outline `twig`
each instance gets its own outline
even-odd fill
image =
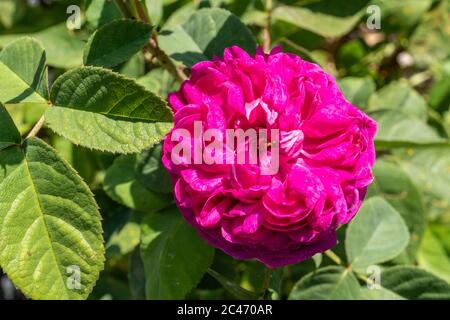
[[[271,34],[270,36],[271,28],[271,18],[272,4],[272,0],[265,0],[265,5],[266,23],[263,29],[263,48],[266,53],[270,52],[271,44]]]
[[[45,118],[43,114],[38,121],[34,126],[29,133],[26,138],[29,139],[27,138],[35,137],[38,133],[42,127],[45,121]]]

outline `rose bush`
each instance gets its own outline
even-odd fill
[[[272,268],[305,260],[334,246],[336,242],[336,230],[340,225],[348,223],[357,212],[372,180],[371,168],[374,164],[375,156],[373,140],[376,132],[376,123],[344,98],[333,77],[314,64],[303,60],[294,54],[283,53],[279,47],[266,54],[259,48],[254,58],[238,47],[225,48],[222,58],[201,62],[193,66],[190,78],[183,83],[180,90],[169,95],[169,102],[174,112],[174,130],[185,129],[194,134],[194,121],[201,121],[203,130],[212,128],[221,130],[226,138],[226,129],[275,128],[280,129],[279,170],[275,175],[262,175],[260,161],[256,164],[195,164],[190,158],[180,163],[172,161],[172,150],[177,143],[169,133],[164,142],[163,162],[172,177],[176,202],[184,216],[210,244],[239,259],[256,258]],[[184,157],[194,157],[193,147],[191,152]]]

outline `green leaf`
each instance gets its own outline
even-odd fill
[[[70,166],[58,156],[52,148],[37,138],[26,139],[23,146],[5,149],[0,152],[0,263],[3,269],[18,288],[26,295],[34,299],[86,299],[95,283],[103,266],[104,252],[100,215],[92,195],[87,186]],[[75,282],[77,267],[80,272],[80,286],[78,290]]]
[[[238,17],[225,10],[216,8],[206,8],[200,10],[193,14],[187,22],[182,25],[169,29],[163,29],[159,35],[159,46],[173,59],[187,66],[191,66],[200,61],[211,59],[216,55],[221,57],[225,48],[235,45],[239,46],[250,54],[254,54],[256,47],[256,41],[250,30],[242,23]]]
[[[86,19],[90,26],[96,29],[114,20],[123,17],[119,9],[114,2],[107,0],[88,0],[86,7]]]
[[[383,287],[370,289],[366,287],[362,287],[361,290],[362,295],[362,299],[367,300],[404,300],[406,299],[393,292],[384,288]]]
[[[236,298],[242,300],[254,300],[258,298],[258,296],[254,293],[243,288],[234,282],[217,272],[211,269],[208,269],[208,274],[214,278],[216,280],[228,291]]]
[[[157,211],[170,205],[172,202],[171,196],[162,194],[148,189],[141,183],[138,170],[137,171],[138,156],[134,154],[132,155],[126,155],[118,157],[110,168],[106,172],[103,184],[105,192],[114,200],[128,207],[139,211],[150,212]]]
[[[351,271],[340,266],[328,266],[308,274],[301,279],[293,288],[289,296],[289,300],[353,300],[361,298],[360,286],[355,276]]]
[[[138,159],[136,168],[139,180],[143,186],[150,190],[154,192],[163,193],[171,193],[173,188],[170,176],[167,171],[164,167],[162,163],[162,144],[158,144],[153,147],[149,149],[142,152]]]
[[[411,116],[401,111],[391,110],[381,110],[369,115],[378,122],[378,130],[375,139],[375,143],[377,147],[397,147],[420,146],[448,145],[448,140],[439,136],[435,130],[424,121],[414,116]]]
[[[395,257],[403,251],[407,245],[409,240],[409,234],[408,229],[399,213],[385,200],[380,197],[372,197],[364,202],[361,208],[356,216],[349,225],[346,232],[346,237],[345,246],[348,259],[353,269],[364,272],[368,266],[387,261]]]
[[[397,266],[384,270],[381,274],[381,282],[382,286],[407,299],[450,299],[450,285],[444,281],[421,269],[411,266]]]
[[[342,79],[338,80],[338,84],[344,95],[350,102],[361,109],[365,108],[368,102],[370,96],[374,93],[375,89],[375,84],[372,78],[363,78],[351,77],[347,77]]]
[[[57,79],[52,88],[51,97],[54,107],[48,109],[45,115],[49,127],[57,133],[65,137],[75,144],[95,149],[118,153],[125,153],[138,152],[157,143],[169,132],[172,127],[173,116],[165,101],[136,83],[132,80],[108,70],[96,67],[82,67],[68,72]]]
[[[387,110],[396,110],[401,111],[409,117],[415,117],[419,119],[426,120],[426,114],[427,106],[425,100],[411,86],[406,83],[400,82],[393,82],[386,86],[370,97],[368,111]]]
[[[424,195],[426,207],[428,207],[430,218],[435,218],[441,215],[450,213],[450,172],[448,169],[450,166],[450,147],[435,147],[431,148],[410,150],[404,155],[404,161],[400,162],[401,166],[422,192]]]
[[[83,60],[85,65],[100,66],[110,68],[128,60],[145,46],[148,42],[150,38],[152,30],[151,26],[138,21],[121,19],[122,20],[116,20],[105,25],[92,34],[87,43],[84,50],[84,56]]]
[[[315,254],[312,258],[312,260],[313,260],[316,267],[317,268],[319,268],[321,266],[323,258],[323,255],[320,253]]]
[[[352,30],[360,20],[365,13],[369,0],[355,0],[351,2],[345,2],[318,0],[298,7],[281,5],[274,9],[272,16],[272,20],[279,20],[287,22],[300,28],[305,29],[325,37],[338,37],[346,34]]]
[[[1,122],[0,131],[0,151],[5,148],[9,147],[13,145],[17,145],[21,143],[21,136],[12,119],[5,107],[0,103],[0,124]]]
[[[374,181],[370,186],[368,192],[367,197],[378,196],[382,197],[400,213],[408,228],[410,236],[410,241],[407,250],[408,257],[410,262],[414,262],[418,248],[426,228],[426,214],[421,195],[419,191],[412,181],[399,164],[381,158],[377,160],[373,169]]]
[[[146,299],[181,299],[197,285],[212,262],[214,254],[214,249],[206,244],[204,240],[200,238],[194,229],[186,223],[179,211],[175,207],[160,213],[153,213],[147,216],[142,225],[141,234],[141,256],[144,264],[146,279]]]
[[[142,77],[137,80],[137,82],[145,87],[149,90],[162,97],[167,97],[169,93],[178,90],[179,85],[172,75],[167,71],[161,68],[157,68],[152,70]]]
[[[48,99],[46,56],[45,52],[40,43],[33,39],[26,37],[18,40],[10,44],[3,49],[0,54],[0,81],[2,84],[2,88],[0,92],[0,101],[6,104],[23,102],[32,103],[46,103]]]
[[[446,226],[432,225],[427,230],[423,239],[418,255],[419,266],[450,283],[450,228]]]
[[[156,25],[160,24],[161,20],[163,17],[163,9],[164,1],[162,0],[145,0],[145,4],[152,23]]]
[[[48,65],[58,68],[69,69],[82,65],[83,59],[83,53],[84,43],[81,39],[82,34],[71,31],[67,28],[66,23],[60,23],[62,24],[55,25],[41,31],[34,33],[26,34],[31,37],[32,37],[41,42],[46,52]],[[3,47],[12,42],[23,37],[21,34],[13,34],[9,35],[0,35],[0,47]]]

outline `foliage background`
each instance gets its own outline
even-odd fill
[[[271,278],[261,263],[237,261],[206,246],[188,226],[174,227],[183,222],[171,205],[170,186],[158,162],[159,146],[139,153],[120,155],[97,151],[73,144],[45,126],[38,136],[52,145],[65,160],[72,165],[92,190],[101,212],[106,252],[105,267],[89,299],[189,298],[194,299],[240,298],[299,299],[387,299],[450,298],[450,0],[303,0],[211,0],[199,1],[145,0],[152,21],[159,34],[159,44],[177,67],[188,67],[197,61],[209,58],[223,46],[237,43],[252,50],[252,37],[240,24],[239,19],[249,28],[259,44],[269,44],[266,32],[270,31],[270,46],[278,45],[320,65],[336,77],[347,98],[378,121],[379,131],[376,139],[377,155],[374,184],[370,188],[365,204],[351,226],[339,228],[339,244],[332,251],[305,262],[273,271]],[[38,39],[46,49],[50,85],[67,70],[87,62],[82,52],[94,31],[121,17],[122,13],[114,3],[103,0],[81,1],[42,1],[0,0],[0,48],[26,34]],[[161,67],[160,60],[147,58],[137,43],[139,53],[110,68],[131,78],[162,97],[179,86],[173,75]],[[47,108],[26,104],[10,104],[2,100],[22,135],[26,135]],[[66,29],[67,7],[74,4],[81,6],[83,22],[81,30],[70,31]],[[381,266],[381,290],[366,289],[367,266]],[[381,30],[367,30],[368,5],[377,5],[381,10]],[[0,284],[0,297],[10,299],[23,297],[3,274]],[[223,11],[198,11],[225,8],[235,15],[213,28],[201,19],[220,19]],[[196,254],[201,256],[197,261],[190,260]],[[170,249],[161,249],[167,243]]]

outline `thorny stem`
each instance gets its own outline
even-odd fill
[[[342,263],[341,259],[332,251],[330,250],[328,250],[324,252],[326,256],[327,256],[334,262],[339,265],[343,264]]]
[[[259,299],[262,300],[264,300],[268,289],[269,289],[270,283],[272,277],[273,271],[274,270],[270,268],[266,268],[265,270],[265,274],[261,291],[261,295]]]
[[[270,52],[271,42],[271,38],[270,34],[271,28],[271,18],[272,4],[272,0],[265,0],[265,4],[264,6],[266,17],[266,23],[263,29],[263,48],[266,53]]]

